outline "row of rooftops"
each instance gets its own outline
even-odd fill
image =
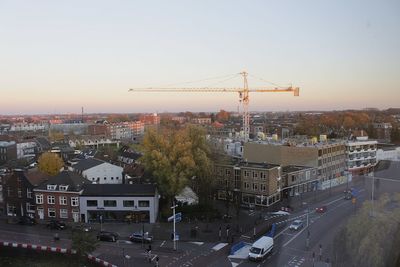
[[[238,162],[236,161],[232,161],[231,164],[227,163],[224,165],[228,165],[239,168],[246,168],[244,167],[252,168],[269,169],[278,168],[282,167],[282,173],[289,173],[301,171],[309,169],[312,169],[313,167],[294,165],[289,165],[281,167],[281,166],[277,164],[263,163],[250,162],[242,161]],[[223,165],[225,164],[220,164]]]
[[[73,192],[79,192],[83,190],[81,195],[86,196],[150,196],[148,195],[154,196],[156,192],[156,188],[155,185],[149,184],[93,184],[89,181],[78,174],[67,170],[61,171],[57,176],[49,176],[36,170],[24,171],[16,168],[13,172],[6,175],[4,180],[6,181],[15,175],[19,177],[24,177],[35,187],[35,191],[42,191]]]

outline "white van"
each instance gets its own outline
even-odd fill
[[[249,254],[248,256],[249,260],[262,260],[265,256],[271,252],[272,252],[274,241],[273,243],[273,238],[265,236],[263,236],[256,241],[255,241],[250,249]]]

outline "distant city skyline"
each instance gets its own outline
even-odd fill
[[[300,87],[300,98],[289,93],[275,94],[250,94],[250,111],[292,111],[361,109],[371,107],[382,109],[399,107],[400,91],[400,37],[399,33],[400,23],[400,2],[395,0],[375,1],[316,1],[253,1],[249,4],[238,1],[117,1],[66,1],[0,1],[0,114],[79,114],[83,105],[86,113],[121,113],[199,111],[216,112],[220,110],[237,111],[238,95],[234,93],[129,93],[128,88],[149,87],[173,84],[236,73],[245,70],[257,77],[285,86],[289,84]],[[190,86],[243,86],[239,77],[225,82],[191,83]],[[249,78],[249,86],[274,86],[256,78]]]

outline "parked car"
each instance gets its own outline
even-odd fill
[[[294,230],[296,231],[300,229],[304,226],[303,223],[303,221],[301,220],[296,220],[292,222],[292,223],[289,227],[290,230]]]
[[[73,231],[78,231],[89,232],[93,231],[93,229],[90,225],[80,224],[76,224],[78,225],[74,225],[72,228]]]
[[[49,221],[46,226],[48,228],[56,230],[64,230],[66,228],[66,224],[62,222],[55,220],[51,220],[53,221]]]
[[[18,224],[23,225],[33,225],[37,224],[36,220],[28,216],[23,216],[19,218]]]
[[[118,234],[113,232],[102,231],[97,234],[97,239],[101,241],[114,242],[116,242],[118,239]]]
[[[140,242],[144,241],[146,243],[151,243],[153,239],[153,237],[149,235],[148,231],[147,233],[146,231],[143,236],[142,232],[136,232],[129,236],[130,241],[135,242]]]
[[[315,211],[318,213],[325,213],[327,209],[327,207],[325,206],[319,206],[321,207],[317,207]]]

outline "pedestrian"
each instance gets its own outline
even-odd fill
[[[158,267],[159,267],[159,257],[157,256],[155,260],[155,264],[156,262],[155,266]]]
[[[222,232],[221,225],[219,228],[219,241],[221,241]]]

